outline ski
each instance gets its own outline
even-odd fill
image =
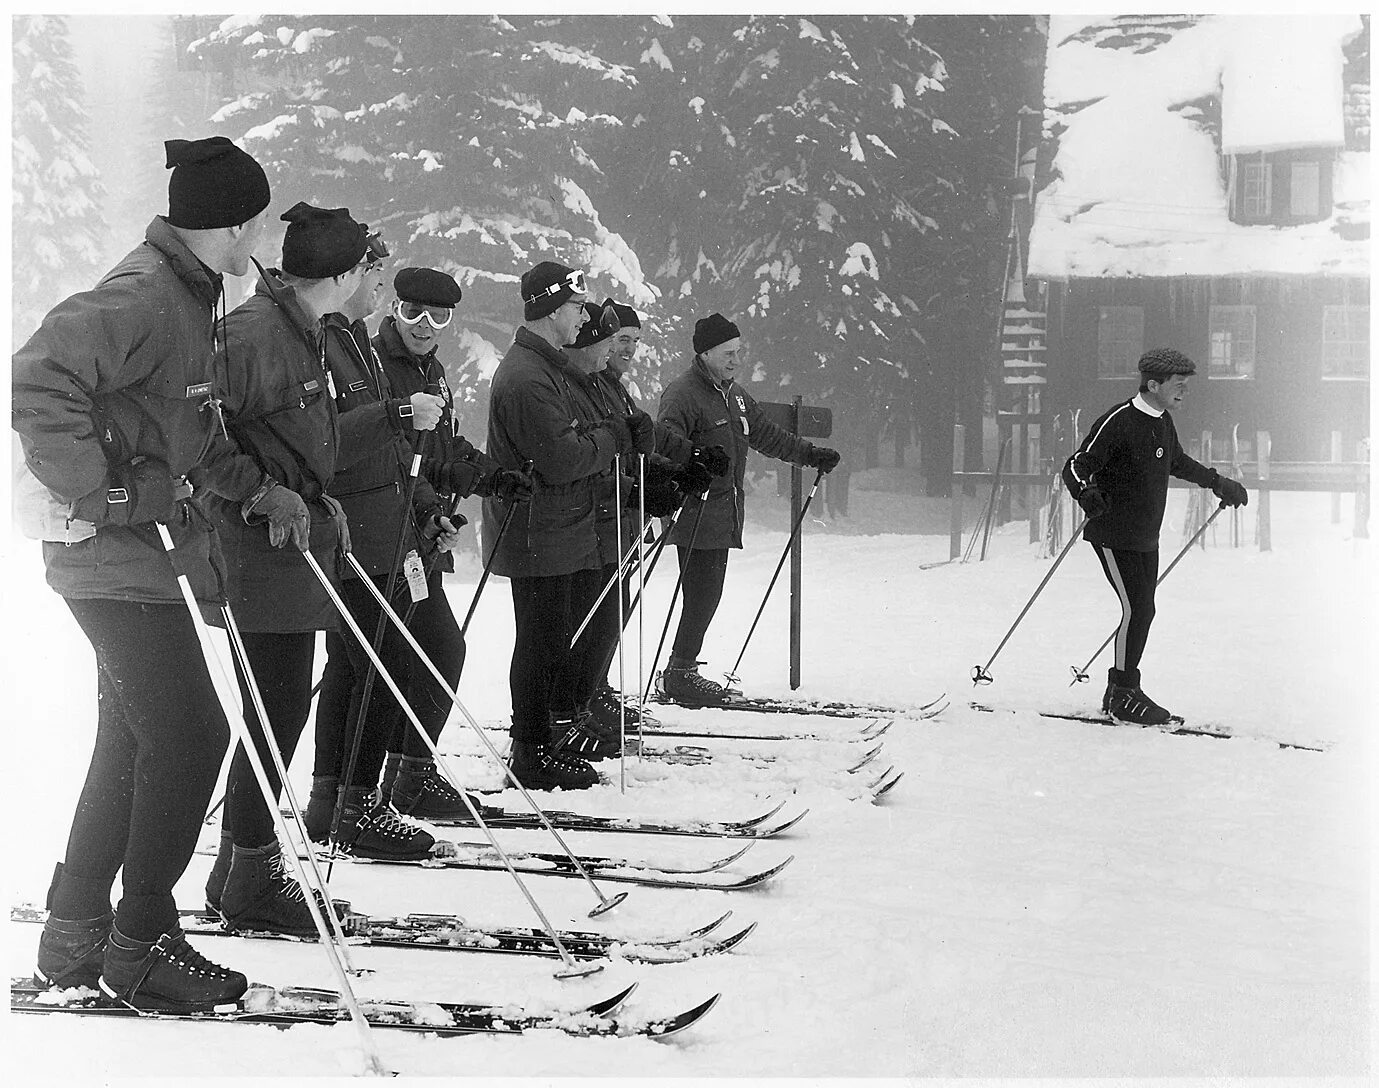
[[[904,776],[904,772],[895,772],[894,767],[891,767],[869,787],[872,802],[875,803],[890,792]]]
[[[1098,715],[1048,711],[1037,711],[1038,716],[1049,719],[1079,722],[1107,727],[1134,729],[1147,729],[1171,735],[1207,737],[1215,739],[1246,739],[1272,743],[1279,748],[1319,752],[1327,751],[1324,746],[1281,741],[1271,738],[1236,733],[1223,729],[1189,725],[1181,718],[1176,716],[1162,725],[1143,725],[1120,722]],[[1011,708],[997,707],[971,702],[969,707],[980,712],[989,713],[1003,712],[1013,714],[1019,712]]]
[[[873,723],[852,734],[825,735],[807,732],[777,733],[745,733],[669,728],[646,729],[641,735],[647,738],[705,739],[711,740],[784,742],[791,741],[810,741],[836,743],[849,743],[864,742],[878,739],[889,731],[895,723],[895,719],[876,719]],[[636,737],[635,733],[628,731],[628,738]]]
[[[572,812],[548,811],[544,814],[556,830],[705,837],[762,839],[775,837],[793,828],[808,813],[807,809],[788,819],[773,825],[768,823],[784,806],[784,801],[766,814],[746,821],[705,821],[701,820],[661,821],[622,817],[595,816]],[[512,829],[542,829],[543,825],[535,814],[496,809],[496,815],[483,814],[483,819],[491,828]],[[427,823],[447,827],[475,827],[473,819],[442,820],[432,820]]]
[[[595,874],[600,881],[632,884],[652,888],[731,891],[748,889],[765,883],[780,873],[794,859],[792,854],[773,867],[742,876],[719,872],[706,872],[684,875],[649,869],[601,869]],[[489,871],[506,872],[502,862],[494,855],[477,854],[465,857],[442,854],[419,860],[392,860],[355,858],[348,855],[336,855],[332,860],[323,854],[322,860],[373,865],[397,865],[421,868]],[[570,865],[537,864],[513,857],[513,867],[521,874],[581,878],[581,874]]]
[[[642,755],[646,758],[677,765],[702,765],[714,762],[715,753],[707,747],[691,745],[677,745],[672,748],[643,748]],[[756,753],[735,753],[729,757],[754,766],[765,767],[777,762],[779,757],[773,755]],[[876,758],[884,745],[878,744],[844,769],[844,773],[857,773]]]
[[[718,1002],[718,994],[689,1009],[671,1015],[654,1018],[641,1015],[612,1018],[635,987],[635,983],[613,997],[567,1012],[526,1011],[519,1005],[494,1005],[427,1001],[361,1000],[361,1008],[371,1027],[448,1036],[472,1034],[516,1035],[533,1029],[551,1029],[577,1036],[638,1036],[664,1038],[685,1030],[701,1020]],[[255,985],[228,1011],[182,1012],[138,1010],[89,988],[52,990],[36,987],[31,979],[20,977],[11,979],[11,1009],[14,1014],[56,1013],[135,1018],[141,1020],[210,1023],[263,1024],[285,1029],[300,1024],[332,1024],[348,1022],[350,1014],[337,992],[313,988],[277,988]]]
[[[707,704],[679,703],[659,693],[653,697],[656,701],[689,709],[740,711],[759,713],[792,714],[847,718],[906,718],[912,720],[924,720],[937,716],[949,705],[945,694],[921,706],[903,708],[878,704],[835,701],[819,701],[733,695],[724,701]]]
[[[353,946],[471,952],[563,958],[551,935],[540,929],[476,927],[453,915],[417,914],[395,917],[376,917],[350,912],[341,917],[344,934]],[[711,938],[707,935],[721,925],[731,911],[707,925],[673,938],[623,938],[590,932],[556,931],[561,943],[574,959],[620,958],[632,962],[655,964],[673,963],[731,951],[755,930],[756,922],[726,937]],[[200,936],[224,936],[295,942],[315,942],[316,936],[300,937],[271,932],[231,930],[211,911],[179,911],[180,924],[185,933]],[[46,910],[27,904],[11,909],[11,921],[42,924],[47,918]]]

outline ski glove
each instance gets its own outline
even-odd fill
[[[634,452],[648,455],[654,452],[654,422],[651,416],[641,409],[635,409],[625,418],[632,441],[632,448]]]
[[[709,468],[700,462],[692,460],[687,464],[673,469],[677,484],[685,494],[702,494],[708,490],[711,484],[713,476]]]
[[[691,462],[702,466],[714,477],[720,477],[728,473],[732,466],[731,459],[722,445],[714,445],[706,448],[696,448],[692,451]]]
[[[650,517],[668,517],[680,508],[684,500],[684,494],[669,476],[658,477],[648,474],[645,481],[644,504],[645,514]],[[628,506],[635,510],[638,506],[638,486],[634,484],[629,495]]]
[[[493,476],[491,480],[492,493],[507,502],[524,502],[530,500],[534,491],[534,481],[530,474],[511,469],[499,469]]]
[[[1232,478],[1223,476],[1213,469],[1215,480],[1211,486],[1211,490],[1216,497],[1227,506],[1233,508],[1248,504],[1248,493],[1246,488],[1238,481]]]
[[[811,446],[806,455],[805,465],[820,470],[825,473],[831,472],[840,462],[841,456],[837,451],[827,447]]]
[[[270,544],[277,549],[283,547],[290,536],[294,545],[304,552],[309,548],[310,516],[304,501],[296,492],[270,479],[242,506],[242,515],[246,523],[252,525],[267,523]]]
[[[1109,509],[1110,505],[1106,496],[1096,485],[1088,485],[1077,497],[1078,502],[1089,520],[1094,519],[1104,514]]]
[[[323,504],[330,510],[336,525],[338,540],[338,550],[341,555],[349,554],[352,547],[347,515],[342,505],[334,497],[324,494],[320,497]]]
[[[599,422],[593,429],[602,428],[607,429],[612,437],[616,454],[626,454],[634,451],[633,439],[628,420],[617,416],[611,416]]]
[[[72,509],[72,517],[98,525],[134,525],[158,521],[169,522],[176,514],[178,502],[191,496],[191,489],[184,478],[171,477],[167,464],[159,460],[141,459],[126,465],[109,469],[109,487],[98,490],[76,501]]]

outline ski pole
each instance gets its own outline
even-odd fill
[[[571,638],[570,646],[574,647],[610,591],[630,572],[633,561],[637,556],[637,552],[629,549],[628,553],[620,559],[618,567],[613,576],[608,579]],[[643,530],[646,523],[643,518]]]
[[[641,454],[638,461],[639,491],[638,511],[639,527],[637,535],[638,562],[637,566],[639,585],[637,597],[639,602],[645,587],[646,569],[645,565],[646,553],[646,515],[644,498],[646,481],[645,472],[646,458]],[[644,658],[644,610],[638,610],[638,682],[637,691],[642,692],[645,679]],[[637,736],[637,753],[639,762],[643,759],[645,708],[641,705],[638,709]],[[620,593],[625,591],[620,587]]]
[[[621,553],[623,545],[622,528],[621,472],[614,472],[614,501],[615,539],[619,554],[619,562],[609,585],[617,585],[617,607],[619,624],[617,644],[619,724],[619,770],[620,790],[624,795],[626,791],[625,764],[625,708],[623,700],[625,680],[623,634],[625,619],[624,608],[625,602],[621,584],[621,574],[624,564],[624,558]],[[628,549],[628,558],[636,553]],[[619,464],[615,458],[615,467]]]
[[[600,901],[599,905],[588,913],[590,917],[597,916],[620,904],[627,896],[626,891],[609,898],[603,893],[551,823],[535,800],[512,771],[458,695],[448,684],[431,659],[420,646],[413,635],[399,620],[396,614],[375,589],[374,593],[385,613],[392,621],[422,663],[446,692],[452,702],[481,740],[495,764],[526,800],[543,825],[572,861]],[[427,744],[435,756],[437,765],[455,787],[465,798],[468,807],[468,796],[458,784],[447,763],[427,736]]]
[[[985,666],[977,665],[973,668],[973,684],[988,684],[994,681],[988,670],[1060,565],[1082,532],[1087,519],[1083,518],[1071,534],[1067,543],[1059,554],[1030,599],[1026,604],[989,659]]]
[[[463,640],[476,610],[481,595],[491,572],[492,563],[497,554],[498,548],[516,511],[518,503],[516,500],[511,500],[494,540],[489,556],[485,560],[472,600],[460,628],[460,638]],[[534,462],[530,460],[525,460],[522,467],[522,472],[530,472]]]
[[[731,671],[724,676],[731,684],[736,684],[739,679],[737,671],[752,636],[763,613],[767,602],[796,538],[800,531],[805,516],[825,472],[820,468],[796,518],[790,535],[768,585],[766,592],[749,629],[747,636]]]
[[[1156,589],[1193,546],[1215,519],[1226,507],[1224,502],[1218,506],[1160,575],[1155,584]],[[1069,686],[1089,680],[1087,671],[1096,659],[1114,639],[1119,631],[1118,625],[1079,670],[1076,666],[1070,666],[1073,678]]]
[[[343,949],[327,926],[303,865],[291,843],[287,825],[279,809],[265,769],[247,725],[240,713],[234,711],[226,693],[238,688],[217,651],[213,649],[209,631],[167,526],[159,521],[156,526],[165,551],[171,563],[184,601],[189,611],[209,672],[213,663],[221,681],[217,693],[232,733],[245,751],[256,780],[292,863],[296,876],[308,889],[305,900],[332,969],[340,985],[342,998],[359,1034],[369,1075],[389,1076],[380,1058],[369,1022],[362,1012],[343,961]],[[286,771],[271,739],[266,746],[275,757],[285,792],[289,789]],[[265,734],[269,730],[266,716],[256,706]],[[287,793],[301,827],[300,813]],[[329,896],[323,892],[321,897],[330,904]],[[222,608],[223,614],[229,615],[228,605]],[[245,676],[251,676],[246,663]]]
[[[683,582],[685,564],[681,563],[666,618],[653,660],[647,685],[641,694],[640,705],[644,707],[648,701],[650,688],[655,679],[657,666]],[[699,496],[700,503],[691,532],[687,552],[691,554],[702,520],[708,497],[707,489]],[[662,545],[669,540],[670,532],[668,527],[662,538]]]
[[[510,857],[503,849],[468,794],[455,781],[445,760],[430,738],[395,681],[369,643],[351,613],[310,551],[304,549],[303,556],[356,639],[369,655],[374,666],[431,753],[436,765],[460,795],[475,821],[556,946],[565,965],[556,975],[562,978],[582,977],[603,969],[601,965],[582,965],[575,961],[561,940],[558,933],[517,872]],[[374,586],[374,591],[387,616],[405,636],[420,658],[428,660],[382,594]],[[611,901],[602,907],[606,910],[617,904]],[[445,684],[436,669],[435,675]],[[372,580],[365,583],[372,587]]]

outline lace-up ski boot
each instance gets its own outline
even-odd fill
[[[277,842],[252,848],[234,846],[232,860],[220,899],[220,913],[228,929],[279,933],[294,936],[315,936],[317,931],[302,887],[291,874]]]
[[[324,842],[328,837],[338,796],[338,777],[333,775],[314,775],[304,816],[304,821],[309,835],[313,841]]]
[[[1112,698],[1117,689],[1132,689],[1138,687],[1139,677],[1137,670],[1122,671],[1112,667],[1108,669],[1107,685],[1101,703],[1101,712],[1109,717]]]
[[[112,927],[106,947],[99,987],[106,995],[137,1009],[153,1011],[197,1012],[233,1009],[248,987],[246,976],[209,961],[188,944],[180,927],[168,931],[154,941],[135,941]]]
[[[212,867],[208,876],[204,891],[206,909],[212,913],[219,913],[221,899],[231,863],[233,842],[229,830],[222,826],[218,851]]]
[[[38,946],[34,976],[35,984],[54,988],[85,987],[95,988],[98,982],[105,948],[113,920],[113,913],[108,910],[99,916],[86,919],[62,919],[53,916],[54,899],[65,866],[57,862],[44,905],[49,911]]]
[[[589,788],[598,782],[598,774],[588,761],[568,753],[557,753],[548,745],[513,741],[510,763],[513,773],[528,790],[576,790]]]
[[[550,751],[555,754],[576,757],[581,760],[590,762],[616,757],[621,751],[616,726],[610,736],[609,732],[600,728],[588,715],[571,712],[560,712],[552,715]]]
[[[362,787],[345,788],[344,810],[338,831],[337,844],[344,852],[358,857],[379,860],[420,860],[429,856],[436,843],[435,837],[421,827],[401,817],[393,810],[380,802],[374,790]]]
[[[728,699],[728,689],[721,685],[700,675],[696,667],[704,662],[694,661],[684,661],[672,658],[659,677],[660,692],[669,699],[684,706],[697,707],[719,705]]]
[[[598,689],[589,700],[588,711],[596,724],[603,730],[610,730],[615,736],[619,728],[619,696],[611,687],[605,686]],[[627,730],[633,730],[644,719],[638,708],[632,705],[626,700],[622,700],[623,712],[623,721]]]
[[[465,795],[455,789],[440,773],[431,757],[413,757],[398,755],[391,788],[384,795],[391,807],[401,814],[421,820],[460,820],[469,818],[470,814],[464,800]],[[482,815],[486,807],[478,798],[471,794],[469,798],[475,809]]]

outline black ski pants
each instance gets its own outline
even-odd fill
[[[281,793],[281,782],[267,744],[275,744],[285,766],[289,766],[309,714],[312,691],[312,674],[316,635],[314,631],[283,633],[242,632],[248,661],[261,693],[270,728],[266,734],[252,700],[240,662],[236,659],[236,675],[243,703],[245,721],[268,776],[275,804]],[[274,821],[242,744],[237,746],[227,780],[225,824],[235,845],[248,848],[268,845],[277,839]]]
[[[135,940],[152,940],[177,925],[177,909],[172,892],[192,856],[229,739],[229,729],[209,675],[192,620],[183,603],[149,604],[113,600],[67,600],[67,604],[95,651],[98,682],[97,730],[91,761],[70,830],[61,879],[53,891],[52,914],[61,919],[97,918],[110,910],[110,894],[117,872],[123,869],[123,894],[115,917],[120,931]]]
[[[350,755],[368,675],[373,674],[370,697],[350,786],[369,788],[377,783],[387,751],[428,758],[431,754],[351,631],[327,633],[327,658],[315,724],[314,775],[343,777]],[[427,579],[428,597],[414,606],[405,592],[390,599],[392,609],[407,621],[408,629],[455,691],[465,660],[465,645],[443,587],[443,572],[434,570]],[[453,706],[449,694],[439,686],[391,621],[387,620],[379,655],[433,742],[437,741]],[[343,597],[366,637],[373,639],[382,611],[373,595],[356,577],[343,582]],[[372,579],[381,591],[387,575]]]
[[[721,600],[729,554],[728,549],[692,549],[677,545],[678,558],[682,576],[682,610],[671,652],[672,661],[677,664],[687,664],[697,660],[708,628]]]
[[[579,706],[608,681],[609,669],[616,656],[620,634],[618,593],[622,592],[622,614],[626,618],[629,601],[629,578],[635,578],[635,569],[631,576],[625,574],[616,586],[608,592],[574,648],[572,654],[572,668],[578,669],[580,675],[572,681],[572,697],[583,691],[583,699],[577,698],[573,706]],[[595,597],[613,578],[618,568],[616,564],[610,564],[598,570]],[[588,608],[573,617],[575,628],[583,619]]]
[[[1132,681],[1138,684],[1138,668],[1155,614],[1155,591],[1158,574],[1159,554],[1157,550],[1145,552],[1114,549],[1094,544],[1093,548],[1108,580],[1118,595],[1122,611],[1121,621],[1114,637],[1115,669],[1132,674]]]
[[[514,743],[543,744],[549,742],[551,710],[569,710],[591,694],[592,658],[598,655],[593,642],[581,637],[578,654],[571,654],[570,642],[573,631],[594,601],[602,584],[599,567],[560,575],[510,578],[514,610],[515,637],[510,669],[510,685],[512,704],[512,738]]]

